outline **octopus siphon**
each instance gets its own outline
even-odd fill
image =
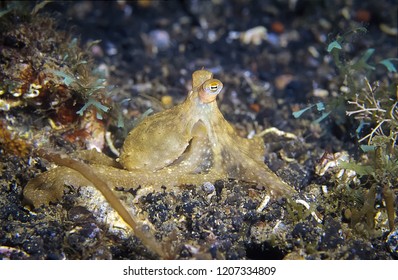
[[[48,152],[40,149],[37,154],[59,166],[41,174],[29,182],[24,190],[24,197],[35,207],[62,199],[65,185],[80,186],[94,186],[100,191],[128,225],[132,227],[138,237],[148,241],[148,237],[140,229],[137,221],[126,209],[114,193],[116,187],[130,188],[134,187],[151,188],[155,191],[160,190],[162,186],[169,188],[177,188],[186,185],[201,185],[206,182],[233,179],[265,187],[273,197],[292,196],[296,191],[276,175],[264,164],[264,145],[262,137],[243,138],[238,135],[233,126],[226,121],[218,107],[216,99],[223,87],[222,82],[213,78],[213,74],[206,70],[198,70],[192,74],[192,88],[184,102],[172,108],[147,117],[128,134],[121,150],[120,157],[116,160],[96,151],[84,151],[76,154],[77,159],[64,155]],[[161,249],[153,249],[161,254]]]

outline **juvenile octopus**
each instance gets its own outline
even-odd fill
[[[213,74],[206,70],[198,70],[192,74],[192,88],[184,102],[172,108],[147,117],[129,133],[122,148],[120,158],[116,160],[110,158],[99,152],[87,151],[78,154],[79,160],[73,159],[69,156],[49,153],[42,150],[38,152],[39,156],[43,157],[57,164],[57,167],[41,174],[29,182],[24,190],[24,195],[27,200],[36,207],[62,198],[65,185],[82,186],[94,186],[99,189],[106,198],[125,220],[129,218],[124,207],[120,205],[113,193],[115,187],[131,188],[140,186],[144,188],[149,187],[161,191],[161,187],[174,188],[186,185],[195,185],[199,186],[206,182],[231,179],[251,183],[260,187],[265,186],[273,196],[289,196],[295,193],[294,189],[283,181],[264,164],[264,144],[262,138],[256,137],[249,139],[240,137],[235,130],[225,119],[219,109],[216,100],[217,96],[223,88],[222,82],[213,78]]]

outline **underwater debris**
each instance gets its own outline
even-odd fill
[[[348,59],[347,46],[352,43],[347,39],[357,34],[366,32],[366,28],[360,27],[348,31],[328,44],[327,50],[341,75],[342,85],[339,94],[330,102],[318,102],[293,113],[294,117],[298,118],[315,106],[318,112],[322,112],[322,116],[314,122],[319,122],[329,115],[333,118],[339,118],[339,112],[341,122],[353,123],[358,120],[358,124],[352,135],[358,139],[358,150],[363,153],[356,161],[344,150],[332,154],[326,152],[317,166],[315,171],[320,177],[327,173],[332,174],[332,181],[336,187],[333,196],[339,197],[346,207],[344,217],[350,221],[350,226],[368,237],[380,233],[376,230],[387,226],[379,223],[376,218],[382,212],[376,211],[376,207],[385,208],[386,214],[384,221],[388,221],[388,227],[390,231],[394,231],[396,186],[398,181],[398,151],[397,147],[398,129],[398,111],[396,75],[397,71],[394,64],[398,59],[394,58],[382,59],[373,64],[371,58],[376,50],[371,47],[358,56]],[[375,72],[377,66],[385,72],[382,80],[371,83],[368,79],[376,77]],[[329,173],[328,169],[336,170]]]
[[[237,39],[239,38],[242,43],[246,45],[252,44],[256,46],[261,45],[263,41],[267,39],[267,29],[263,26],[257,26],[242,32],[232,31],[231,31],[228,36],[229,39]]]
[[[16,155],[20,157],[24,157],[28,155],[30,153],[31,149],[31,145],[29,144],[27,139],[24,139],[19,136],[8,128],[4,121],[0,121],[0,151],[6,154],[12,155]]]
[[[14,6],[0,17],[1,24],[0,31],[0,42],[2,53],[0,77],[0,115],[10,116],[17,114],[33,112],[41,119],[46,119],[51,128],[66,139],[73,139],[75,143],[84,147],[93,146],[101,150],[104,146],[97,139],[95,144],[86,136],[99,136],[104,144],[104,126],[101,120],[109,113],[110,107],[107,92],[106,81],[92,70],[92,66],[86,50],[80,49],[78,40],[67,33],[56,29],[56,21],[48,16],[37,13],[45,4],[37,4],[31,13],[28,9],[30,5],[26,4],[21,8],[14,2]],[[5,117],[6,125],[10,125]],[[35,133],[31,133],[33,138]]]

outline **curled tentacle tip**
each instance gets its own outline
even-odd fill
[[[222,90],[223,86],[222,82],[216,79],[210,79],[205,82],[204,82],[199,91],[199,96],[200,100],[204,103],[209,103],[214,101],[221,90]]]

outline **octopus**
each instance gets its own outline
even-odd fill
[[[214,78],[211,72],[203,69],[194,72],[192,76],[192,88],[184,102],[169,109],[147,117],[134,128],[127,136],[121,150],[120,157],[115,160],[94,150],[80,152],[71,156],[49,152],[42,149],[37,151],[37,155],[54,163],[59,166],[43,173],[31,180],[24,189],[24,197],[35,207],[62,199],[65,185],[80,186],[93,186],[101,192],[111,205],[140,238],[148,241],[148,236],[140,229],[138,221],[126,209],[114,193],[116,187],[132,187],[151,188],[155,191],[160,191],[162,187],[179,188],[189,185],[201,186],[206,182],[233,179],[266,188],[272,196],[292,196],[296,191],[276,175],[264,164],[264,143],[261,137],[255,137],[248,139],[240,137],[234,128],[224,117],[218,107],[216,99],[223,87],[222,82]],[[161,248],[153,250],[161,254]]]

